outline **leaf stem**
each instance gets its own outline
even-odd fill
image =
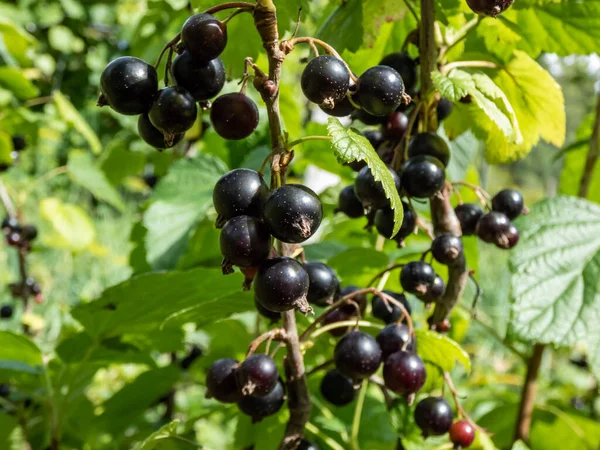
[[[324,141],[328,141],[332,139],[331,136],[305,136],[307,137],[300,138],[287,144],[287,148],[288,150],[299,144],[309,141],[317,141],[321,140]]]
[[[370,328],[383,329],[383,325],[378,324],[371,322],[362,320],[358,321],[354,320],[346,320],[332,323],[324,326],[320,328],[310,335],[310,340],[314,340],[321,335],[331,330],[339,328],[358,325],[360,327],[366,327]]]
[[[230,2],[228,3],[220,4],[208,9],[203,12],[205,14],[214,14],[221,11],[229,9],[234,9],[239,8],[245,10],[254,10],[256,6],[252,3],[246,2]]]
[[[307,430],[314,435],[319,436],[331,449],[336,450],[347,450],[320,430],[320,429],[310,422],[306,422],[306,430]]]
[[[443,61],[446,55],[457,45],[465,39],[466,39],[470,32],[474,31],[478,27],[481,22],[481,18],[478,14],[476,17],[465,24],[459,31],[459,35],[446,47],[440,52],[439,60]]]
[[[445,65],[441,68],[441,73],[445,75],[449,73],[451,70],[462,67],[475,67],[497,69],[501,66],[491,61],[456,61]]]
[[[368,382],[363,379],[362,383],[357,401],[352,423],[351,442],[352,450],[360,450],[358,438],[359,434],[362,411],[364,406],[364,402],[365,400],[368,387]]]
[[[410,0],[404,0],[404,2],[411,13],[417,22],[417,24],[420,20],[418,15],[413,4],[412,4]]]

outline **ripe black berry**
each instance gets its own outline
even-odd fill
[[[20,233],[16,232],[10,232],[6,237],[6,241],[9,246],[20,246],[22,243],[22,241]]]
[[[309,277],[309,288],[307,298],[310,303],[320,306],[325,306],[331,304],[339,296],[340,286],[339,279],[331,267],[321,262],[308,262],[303,265]]]
[[[445,98],[441,98],[437,105],[436,109],[438,122],[441,122],[447,118],[451,113],[453,109],[453,103],[449,101],[449,100]]]
[[[402,268],[400,276],[400,283],[405,291],[417,295],[425,295],[429,291],[435,280],[436,275],[431,265],[423,261],[413,261],[408,263]]]
[[[430,156],[419,155],[412,158],[404,164],[401,179],[401,183],[403,188],[409,196],[417,198],[429,198],[441,191],[444,186],[445,178],[444,166],[438,159]]]
[[[193,97],[197,101],[207,100],[217,95],[221,90],[225,84],[226,76],[224,64],[220,58],[216,58],[205,62],[194,58],[189,51],[185,51],[174,59],[172,66],[173,75],[177,84],[187,90]]]
[[[370,114],[362,109],[360,109],[355,111],[352,115],[353,118],[361,122],[366,125],[381,125],[386,123],[387,119],[387,115],[377,116]]]
[[[260,265],[254,281],[254,288],[257,299],[264,307],[272,311],[278,312],[282,312],[290,310],[294,308],[298,308],[303,312],[307,312],[309,309],[306,298],[309,287],[309,276],[300,263],[293,259],[286,257],[280,257],[264,261]]]
[[[375,339],[371,335],[358,331],[354,331],[341,339],[337,344],[334,351],[334,359],[337,369],[343,374],[354,379],[360,379],[368,377],[377,371],[381,362],[381,350]]]
[[[315,58],[309,62],[302,73],[301,82],[302,91],[309,101],[319,104],[331,109],[334,105],[345,97],[349,87],[350,75],[344,63],[339,59],[330,55],[322,55]]]
[[[156,149],[164,149],[172,147],[182,140],[186,133],[180,133],[175,135],[169,144],[165,143],[165,135],[152,124],[147,114],[141,114],[138,119],[138,133],[145,142]]]
[[[126,56],[118,58],[110,62],[102,73],[100,83],[102,95],[99,100],[100,107],[107,104],[117,112],[127,115],[136,115],[148,112],[153,104],[154,98],[158,90],[158,76],[153,66],[138,58]]]
[[[5,319],[11,318],[13,314],[13,306],[11,305],[2,305],[0,308],[0,318]]]
[[[254,297],[254,303],[258,313],[262,316],[268,319],[273,323],[279,321],[281,318],[281,313],[277,312],[271,311],[263,306],[257,299],[258,298]]]
[[[270,393],[275,387],[278,382],[279,376],[277,365],[271,357],[265,354],[254,354],[249,357],[240,364],[236,371],[236,379],[239,387],[244,395],[250,395],[262,397]]]
[[[304,185],[288,184],[274,190],[266,202],[264,209],[264,219],[269,227],[272,234],[275,238],[287,243],[299,243],[303,242],[312,236],[320,226],[323,214],[322,204],[316,193]]]
[[[3,383],[4,384],[0,384],[0,397],[5,398],[7,398],[9,395],[11,390],[9,384]]]
[[[511,223],[507,229],[504,232],[498,239],[495,243],[497,247],[504,249],[511,249],[516,246],[519,240],[520,234],[518,230],[515,225]]]
[[[473,442],[475,438],[475,430],[473,426],[467,421],[462,420],[454,423],[451,427],[449,431],[451,441],[456,447],[461,448],[466,448],[470,447]]]
[[[434,258],[440,263],[446,265],[450,265],[460,257],[463,253],[463,244],[461,238],[450,234],[443,234],[436,237],[432,242],[431,251]]]
[[[252,395],[244,396],[239,400],[237,404],[240,411],[256,420],[258,420],[274,414],[280,410],[284,403],[285,395],[285,390],[281,381],[278,381],[273,390],[265,396],[260,397]]]
[[[22,135],[13,135],[12,138],[13,149],[16,151],[21,151],[25,149],[27,145],[26,138]]]
[[[433,283],[429,290],[425,296],[420,296],[419,298],[426,303],[431,303],[436,301],[444,295],[446,286],[444,280],[438,275],[436,275]]]
[[[407,115],[402,112],[394,112],[389,116],[384,130],[386,139],[391,140],[399,140],[403,137],[406,132],[408,128],[409,123],[409,119]]]
[[[374,223],[378,233],[391,240],[392,238],[400,243],[414,231],[416,224],[416,218],[414,212],[406,202],[402,202],[404,214],[402,224],[398,233],[394,236],[392,236],[394,224],[394,211],[389,207],[377,210],[374,220]]]
[[[358,80],[356,92],[353,97],[357,102],[367,113],[377,116],[383,116],[393,113],[403,100],[404,88],[404,83],[399,73],[391,67],[381,65],[370,68],[362,74]]]
[[[248,97],[241,93],[229,93],[219,97],[213,102],[210,115],[212,123],[217,133],[225,139],[232,140],[239,140],[248,137],[257,127],[259,120],[259,113],[257,105]]]
[[[467,0],[468,6],[476,13],[480,15],[489,16],[495,17],[504,11],[511,6],[514,0]]]
[[[363,314],[366,308],[367,302],[367,297],[366,293],[353,296],[350,300],[355,303],[359,306],[360,313]],[[353,285],[345,287],[341,289],[340,296],[344,297],[351,294],[363,289]],[[355,314],[356,310],[354,306],[350,304],[345,304],[340,307],[341,309],[349,314]]]
[[[264,205],[269,195],[269,190],[261,174],[251,169],[240,168],[231,171],[221,177],[217,182],[213,190],[213,204],[219,216],[218,223],[228,220],[235,216],[246,215],[258,218],[261,217]]]
[[[406,325],[402,324],[391,323],[381,330],[376,339],[382,351],[382,358],[384,361],[392,354],[404,350],[409,352],[414,351],[414,340],[411,336],[408,328]]]
[[[452,426],[453,416],[450,406],[442,397],[428,397],[419,402],[416,407],[414,413],[415,422],[421,429],[424,436],[432,436],[442,435],[448,432]]]
[[[400,52],[387,55],[383,58],[379,64],[392,67],[394,69],[399,73],[403,81],[407,91],[412,92],[416,86],[417,80],[417,62],[406,53]]]
[[[2,224],[2,232],[6,234],[8,234],[12,232],[17,232],[17,233],[21,232],[22,227],[17,219],[18,218],[8,216],[3,219]]]
[[[388,324],[395,322],[402,316],[403,312],[399,307],[389,302],[387,303],[379,296],[377,295],[372,298],[372,312],[373,316]],[[402,304],[410,315],[411,312],[411,308],[404,294],[392,292],[384,289],[383,293],[387,294]]]
[[[192,127],[197,117],[197,106],[194,99],[187,90],[179,86],[171,86],[160,90],[157,94],[155,101],[148,115],[151,123],[165,135],[165,144],[168,146],[172,145],[178,134],[184,133]]]
[[[502,213],[493,211],[484,215],[483,215],[477,223],[476,232],[479,238],[485,242],[490,243],[494,243],[499,242],[501,238],[508,230],[511,224],[510,221],[506,215]]]
[[[475,234],[478,220],[484,215],[484,213],[480,206],[476,204],[460,204],[455,209],[455,213],[461,225],[462,233],[466,236]]]
[[[327,114],[331,116],[338,117],[345,117],[353,113],[356,109],[352,104],[346,96],[341,100],[336,102],[335,106],[332,108],[328,108],[323,105],[319,106],[322,111]]]
[[[354,399],[356,393],[352,379],[346,376],[336,369],[333,369],[324,376],[321,382],[320,391],[325,400],[337,406],[343,406],[351,403]]]
[[[503,213],[511,220],[513,220],[523,213],[524,205],[524,200],[522,195],[519,191],[512,189],[505,189],[495,195],[492,200],[492,210]]]
[[[297,448],[297,450],[319,450],[319,447],[315,444],[304,439],[300,442],[300,444]]]
[[[363,136],[370,142],[372,146],[376,149],[383,143],[384,139],[383,134],[381,131],[377,130],[370,130],[363,133]]]
[[[337,308],[327,313],[323,320],[323,326],[335,323],[349,320],[352,318],[352,314],[340,308]],[[347,333],[350,329],[350,326],[346,327],[333,328],[328,332],[335,337],[340,337]]]
[[[232,273],[231,265],[235,265],[241,267],[251,267],[256,266],[268,257],[271,249],[271,237],[267,226],[254,217],[248,216],[236,216],[227,221],[222,230],[220,236],[220,246],[221,252],[224,258],[223,265],[223,269],[224,273]]]
[[[375,180],[371,170],[367,165],[358,173],[354,188],[357,196],[365,208],[374,208],[376,209],[383,208],[389,205],[389,199],[387,198],[381,182]],[[396,172],[393,169],[389,168],[390,172],[398,190],[400,189],[400,178]]]
[[[427,132],[423,133],[420,133],[413,137],[410,141],[408,149],[408,157],[411,158],[420,155],[431,156],[439,160],[444,166],[448,165],[450,158],[450,148],[444,139],[434,132]]]
[[[206,381],[207,397],[211,397],[223,403],[234,403],[240,398],[241,394],[238,388],[235,377],[235,371],[239,362],[230,358],[224,358],[216,361],[212,364],[207,373]]]
[[[336,208],[336,212],[342,212],[347,216],[351,218],[358,218],[364,216],[364,208],[361,202],[356,195],[354,189],[354,185],[350,185],[345,187],[340,193],[338,199],[338,207]]]
[[[389,356],[385,361],[383,371],[385,386],[392,391],[400,395],[406,395],[415,393],[424,385],[426,377],[425,363],[414,353],[405,351],[397,351]]]
[[[196,14],[187,19],[183,26],[181,34],[181,39],[184,46],[196,59],[204,61],[212,60],[218,57],[223,51],[227,43],[227,32],[226,25],[210,14]]]

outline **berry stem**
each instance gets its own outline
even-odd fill
[[[410,0],[404,0],[404,2],[411,13],[417,22],[417,23],[419,22],[419,18],[414,6],[411,2]]]
[[[355,410],[353,418],[351,436],[351,446],[352,450],[360,450],[359,442],[358,439],[360,427],[361,417],[365,399],[368,387],[368,381],[362,381],[362,383],[357,401]]]
[[[319,141],[317,140],[329,141],[332,139],[331,136],[305,136],[305,137],[298,139],[287,144],[287,148],[290,149],[299,144],[309,141]]]
[[[449,373],[445,371],[444,376],[445,382],[449,389],[453,398],[459,417],[465,420],[470,424],[476,429],[482,432],[486,433],[487,431],[481,427],[476,424],[464,410],[459,400],[459,396],[451,377]]]
[[[247,2],[230,2],[218,5],[217,5],[208,9],[203,12],[205,14],[214,14],[221,11],[229,9],[234,9],[239,8],[245,10],[252,10],[256,7],[254,4]]]
[[[371,286],[375,284],[375,282],[385,275],[387,273],[396,269],[404,267],[405,263],[401,263],[399,264],[394,264],[389,266],[385,269],[374,276],[367,285],[367,286]]]
[[[365,327],[378,329],[380,330],[384,328],[384,325],[374,323],[367,321],[362,320],[358,321],[354,319],[350,320],[336,322],[329,324],[320,328],[309,336],[311,341],[315,339],[321,335],[331,330],[339,328],[352,326]]]
[[[262,334],[252,341],[249,347],[248,351],[246,355],[246,359],[250,357],[264,341],[268,340],[270,342],[273,340],[277,340],[285,342],[287,338],[285,330],[282,328],[277,328]],[[267,349],[264,353],[268,353]]]
[[[600,155],[600,92],[597,98],[596,115],[594,123],[592,136],[589,143],[590,147],[587,155],[584,169],[580,183],[578,195],[583,198],[587,198],[589,189],[597,160]]]

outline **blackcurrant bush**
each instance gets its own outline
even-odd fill
[[[453,422],[453,414],[449,404],[442,397],[427,397],[419,402],[416,407],[414,413],[415,422],[422,431],[424,436],[432,436],[443,435],[449,431]]]
[[[508,230],[511,224],[511,222],[505,214],[493,211],[482,216],[477,223],[476,232],[478,237],[485,242],[490,243],[495,243],[500,241],[502,237]]]
[[[309,277],[309,288],[307,298],[310,303],[320,306],[326,306],[332,303],[340,294],[340,283],[337,276],[331,267],[321,262],[307,262],[303,266]]]
[[[13,314],[13,306],[11,305],[2,305],[0,308],[0,318],[5,319],[11,318]]]
[[[179,86],[170,86],[158,91],[155,101],[148,115],[151,123],[165,135],[165,145],[170,146],[180,133],[184,133],[192,127],[196,120],[197,116],[197,106],[194,99],[187,90]]]
[[[186,89],[193,97],[197,101],[201,101],[210,99],[217,95],[222,89],[225,83],[226,79],[225,67],[221,59],[217,58],[207,61],[198,60],[193,57],[189,51],[185,51],[174,59],[172,66],[173,75],[175,80],[178,85]]]
[[[231,171],[221,177],[217,182],[213,190],[213,204],[219,216],[217,222],[220,223],[240,215],[246,215],[258,218],[262,216],[264,204],[269,196],[269,190],[262,175],[252,169],[240,168]]]
[[[399,231],[396,235],[392,236],[394,224],[394,211],[389,207],[377,210],[374,220],[374,223],[378,233],[387,238],[401,242],[412,233],[413,233],[416,225],[416,218],[414,212],[406,202],[402,202],[404,214],[402,224]]]
[[[397,394],[402,395],[407,395],[415,393],[424,385],[426,378],[426,370],[425,365],[419,356],[414,353],[405,351],[397,351],[389,356],[385,361],[383,371],[384,382],[386,387]]]
[[[3,219],[2,224],[2,229],[3,233],[8,234],[12,232],[15,232],[20,233],[22,229],[22,228],[17,218],[8,216]]]
[[[354,189],[354,185],[350,185],[345,187],[340,193],[338,199],[338,206],[335,211],[343,213],[347,216],[351,218],[358,218],[364,216],[364,208],[361,202],[356,195]]]
[[[412,92],[415,88],[418,80],[417,67],[417,61],[404,52],[397,52],[388,55],[383,58],[379,64],[382,65],[391,67],[397,71],[401,76],[405,86],[405,89]]]
[[[497,247],[504,249],[511,249],[516,246],[519,240],[520,235],[519,231],[514,224],[511,223],[507,229],[504,232],[498,239],[495,243]]]
[[[108,105],[117,112],[127,115],[135,115],[147,113],[153,104],[155,96],[158,90],[158,76],[153,66],[138,58],[126,56],[111,61],[103,71],[100,79],[101,95],[99,102],[100,106]]]
[[[180,133],[175,135],[170,143],[166,144],[164,134],[152,124],[147,114],[141,114],[138,119],[138,134],[146,143],[155,148],[160,150],[172,147],[182,140],[186,133]]]
[[[240,398],[241,394],[236,382],[235,373],[237,367],[239,363],[235,360],[230,358],[224,358],[216,361],[211,365],[207,373],[206,379],[207,397],[211,397],[223,403],[234,403]]]
[[[353,331],[341,339],[337,344],[334,351],[334,359],[336,367],[342,374],[354,379],[360,379],[368,377],[377,371],[381,362],[381,350],[377,342],[371,335],[358,331]]]
[[[350,300],[359,306],[360,313],[363,314],[366,309],[367,303],[367,297],[366,293],[362,293],[364,294],[359,294],[352,297]],[[363,289],[353,285],[342,288],[340,292],[340,296],[343,297],[362,290]],[[340,306],[340,309],[350,314],[355,314],[356,310],[354,306],[350,304],[345,304]]]
[[[522,195],[519,191],[512,189],[505,189],[495,195],[492,200],[492,210],[503,213],[511,220],[513,220],[523,213],[524,205],[524,200]]]
[[[281,318],[281,313],[273,311],[271,311],[263,306],[258,300],[255,296],[254,298],[254,303],[257,310],[260,315],[268,319],[273,323],[279,321]]]
[[[453,103],[445,98],[441,98],[437,105],[436,109],[437,117],[438,122],[441,122],[447,118],[451,113],[453,109]]]
[[[309,309],[306,298],[308,293],[309,285],[309,276],[301,264],[295,260],[287,257],[280,257],[264,261],[260,265],[254,281],[254,288],[257,299],[265,308],[275,312],[284,312],[298,307],[302,312],[307,312]]]
[[[410,334],[408,327],[403,324],[391,323],[381,330],[377,336],[376,339],[382,351],[382,358],[384,361],[391,355],[402,350],[410,352],[415,350],[414,341]]]
[[[213,102],[210,115],[212,123],[217,134],[225,139],[232,140],[241,140],[253,133],[257,126],[259,121],[259,113],[257,105],[248,97],[241,93],[229,93],[219,97]]]
[[[389,205],[389,200],[386,196],[382,183],[380,181],[376,181],[369,166],[365,166],[358,174],[356,179],[354,188],[357,196],[365,208],[374,208],[376,209],[383,208]],[[388,168],[398,190],[400,189],[400,178],[396,172],[391,168]]]
[[[326,373],[321,382],[320,391],[323,397],[330,403],[337,406],[343,406],[349,404],[354,400],[356,393],[354,386],[353,380],[340,372],[339,370],[334,369]]]
[[[396,322],[404,312],[397,306],[388,302],[386,303],[379,295],[375,295],[372,300],[372,315],[387,324]],[[392,292],[384,289],[383,293],[387,294],[402,304],[410,315],[411,312],[411,308],[404,294]]]
[[[409,196],[417,198],[427,198],[431,197],[443,189],[445,181],[445,176],[444,165],[436,158],[429,156],[420,155],[412,158],[404,164],[401,179],[401,183],[403,188]]]
[[[283,405],[285,400],[285,390],[282,382],[278,381],[273,390],[266,395],[261,397],[252,395],[244,396],[237,403],[238,407],[242,413],[252,417],[255,421],[277,413]]]
[[[470,203],[458,205],[455,209],[455,213],[460,223],[462,231],[462,234],[466,236],[470,235],[474,235],[476,232],[477,223],[484,213],[480,206],[476,204],[468,204]]]
[[[304,439],[303,439],[297,448],[297,450],[319,450],[319,447],[315,444],[311,442]]]
[[[184,46],[197,60],[208,61],[215,59],[222,53],[226,46],[227,42],[227,30],[226,25],[210,14],[196,14],[187,19],[182,28],[181,39]]]
[[[227,221],[222,230],[220,236],[220,246],[221,252],[224,258],[223,265],[223,269],[224,273],[232,273],[231,265],[235,265],[241,267],[251,267],[256,266],[268,257],[271,249],[271,236],[267,226],[254,217],[248,216],[236,216]]]
[[[407,115],[402,112],[394,112],[389,116],[384,130],[386,139],[391,140],[399,140],[403,137],[406,132],[408,128],[409,123],[409,119]]]
[[[370,143],[373,147],[373,148],[377,149],[383,142],[384,141],[384,137],[382,132],[378,130],[370,130],[364,132],[363,135]]]
[[[467,0],[467,3],[471,10],[479,15],[495,17],[504,11],[508,8],[513,4],[514,0]]]
[[[453,423],[449,431],[450,439],[455,446],[459,448],[466,448],[470,447],[473,442],[475,438],[475,429],[469,422],[462,420]]]
[[[314,103],[321,104],[326,108],[333,108],[336,103],[340,101],[345,97],[349,87],[350,75],[347,68],[341,60],[331,55],[321,55],[311,60],[304,69],[301,79],[301,87],[304,94],[308,100]]]
[[[384,125],[387,121],[387,115],[377,116],[370,114],[363,109],[359,109],[352,114],[352,118],[358,120],[366,125]]]
[[[339,308],[337,308],[327,313],[323,320],[323,326],[327,325],[340,322],[345,321],[352,319],[352,315],[346,311]],[[328,331],[333,337],[341,337],[349,331],[350,327],[344,327],[334,328]]]
[[[443,234],[436,237],[432,242],[431,251],[435,260],[444,265],[449,265],[455,262],[463,253],[463,244],[460,237],[449,234]]]
[[[316,193],[306,186],[297,184],[288,184],[274,190],[265,204],[263,217],[269,227],[272,234],[275,238],[287,243],[300,243],[305,241],[313,235],[320,226],[323,215],[322,203]]]
[[[431,265],[423,261],[413,261],[406,264],[402,269],[400,275],[400,283],[405,291],[417,295],[426,295],[433,285],[436,275],[434,270]]]
[[[278,382],[279,376],[277,365],[271,357],[265,354],[254,354],[249,357],[240,364],[235,373],[238,386],[244,395],[252,395],[261,397],[270,393],[275,387]]]
[[[23,135],[13,135],[12,138],[13,149],[16,151],[21,151],[25,149],[27,145],[27,141]]]
[[[332,108],[328,108],[322,105],[319,106],[322,111],[328,115],[336,117],[344,117],[348,116],[357,109],[352,104],[346,96],[345,98],[341,100],[336,102],[335,106]]]
[[[354,98],[357,102],[367,113],[377,116],[384,116],[393,113],[399,105],[403,102],[404,90],[404,84],[399,72],[388,66],[379,65],[369,69],[359,77]]]
[[[450,158],[450,148],[444,139],[434,132],[423,132],[425,133],[420,133],[411,138],[408,149],[408,157],[411,158],[420,155],[431,156],[439,160],[444,166],[448,165]]]

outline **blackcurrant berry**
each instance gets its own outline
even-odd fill
[[[266,395],[261,397],[250,395],[242,397],[237,404],[241,412],[251,417],[256,421],[272,415],[278,412],[284,404],[285,398],[285,390],[282,382],[278,381],[274,389]]]
[[[25,281],[25,285],[27,288],[30,294],[35,295],[37,295],[41,293],[41,289],[39,285],[32,277],[28,277]]]
[[[381,350],[375,339],[371,335],[358,331],[353,331],[341,339],[337,344],[334,351],[334,359],[336,367],[342,374],[354,379],[360,379],[368,377],[377,371],[381,362]]]
[[[236,379],[239,387],[244,395],[251,395],[261,397],[270,393],[275,387],[278,382],[279,376],[277,365],[271,357],[265,354],[254,354],[249,357],[240,364],[236,371]]]
[[[349,163],[344,164],[348,166],[353,170],[353,171],[358,172],[368,165],[367,164],[365,160],[356,160]]]
[[[3,219],[2,224],[2,229],[3,233],[8,234],[12,232],[15,232],[20,233],[22,229],[22,228],[17,218],[8,216]]]
[[[437,117],[438,122],[441,122],[447,118],[451,113],[453,109],[453,103],[445,98],[441,98],[437,105],[436,109]]]
[[[257,126],[259,121],[259,113],[257,105],[248,97],[241,93],[229,93],[219,97],[213,102],[210,115],[212,123],[218,135],[225,139],[232,140],[241,140],[253,133]]]
[[[391,67],[379,65],[369,69],[359,77],[355,94],[353,98],[367,113],[377,116],[384,116],[393,113],[403,100],[404,92],[404,83],[399,73]]]
[[[490,243],[495,243],[500,241],[502,237],[508,230],[511,224],[511,222],[505,214],[493,211],[484,215],[483,215],[477,223],[476,232],[479,238],[485,242]]]
[[[352,297],[350,300],[359,306],[360,313],[363,314],[366,309],[367,303],[367,297],[366,293],[362,293],[364,294],[359,294]],[[363,289],[353,285],[342,288],[340,292],[340,296],[343,297],[362,290]],[[355,314],[356,310],[354,306],[350,304],[345,304],[340,306],[340,310],[341,309],[349,314]]]
[[[384,382],[386,387],[397,394],[402,395],[406,395],[415,393],[424,385],[426,378],[426,372],[425,365],[421,359],[415,353],[404,351],[397,351],[389,356],[385,361],[383,371]]]
[[[434,132],[426,132],[424,133],[420,133],[411,138],[408,149],[408,157],[411,158],[420,155],[431,156],[439,160],[444,166],[448,165],[450,158],[450,148],[444,139]]]
[[[257,310],[260,315],[268,319],[273,323],[279,321],[281,318],[281,313],[277,312],[271,311],[266,308],[258,301],[256,297],[254,297],[254,303]]]
[[[421,198],[427,198],[431,197],[443,189],[445,181],[445,173],[443,164],[437,158],[421,155],[412,158],[404,164],[401,179],[403,188],[410,197]]]
[[[158,89],[158,76],[153,66],[138,58],[126,56],[118,58],[110,62],[101,74],[100,85],[102,93],[98,103],[101,107],[106,104],[119,113],[127,115],[135,115],[147,113],[151,107]]]
[[[376,209],[383,208],[389,205],[389,200],[386,196],[382,183],[380,181],[376,181],[369,166],[365,166],[358,174],[356,179],[354,188],[357,196],[365,208],[372,208]],[[388,168],[398,190],[400,189],[400,178],[396,172],[391,168]]]
[[[24,225],[21,232],[21,236],[24,241],[30,242],[36,239],[38,233],[37,229],[34,225],[28,224]]]
[[[504,11],[508,8],[513,4],[514,0],[467,0],[468,5],[472,11],[479,15],[495,17]]]
[[[411,336],[408,327],[403,324],[391,323],[381,330],[376,339],[382,351],[382,358],[384,361],[392,354],[404,350],[409,352],[414,351],[414,340]]]
[[[406,53],[402,52],[398,52],[387,55],[383,58],[379,64],[382,65],[391,67],[399,73],[404,83],[406,90],[412,92],[415,88],[418,80],[417,67],[417,62]]]
[[[141,114],[138,119],[138,134],[146,143],[155,148],[160,150],[172,147],[182,140],[186,133],[180,133],[175,135],[169,144],[165,143],[165,135],[152,124],[147,114]]]
[[[321,382],[320,391],[323,397],[330,403],[337,406],[343,406],[349,404],[354,400],[356,393],[354,386],[353,380],[343,374],[338,369],[334,369],[326,373]]]
[[[319,450],[319,447],[315,444],[311,442],[304,439],[303,439],[297,448],[297,450]]]
[[[318,105],[322,111],[328,115],[336,117],[346,117],[353,113],[356,109],[352,104],[346,96],[345,98],[337,102],[333,108],[328,108],[322,105]]]
[[[400,275],[400,283],[405,291],[417,295],[426,295],[433,285],[436,275],[434,270],[431,265],[423,261],[413,261],[406,264],[402,269]]]
[[[451,324],[450,320],[446,319],[445,319],[437,326],[436,330],[441,333],[447,333],[451,328]]]
[[[305,313],[310,310],[306,299],[309,287],[309,276],[300,263],[293,259],[286,257],[279,257],[264,261],[260,265],[254,281],[254,288],[257,299],[265,308],[275,312],[284,312],[296,308]]]
[[[182,28],[181,39],[184,46],[197,60],[208,61],[215,59],[222,53],[226,46],[227,42],[227,30],[226,25],[210,14],[196,14],[187,19]]]
[[[466,236],[470,235],[474,235],[476,232],[477,223],[484,213],[480,206],[476,204],[460,204],[455,209],[455,213],[460,223],[462,231],[462,234]]]
[[[0,308],[0,318],[5,319],[11,318],[13,314],[13,306],[11,305],[2,305]]]
[[[327,313],[323,320],[323,326],[327,325],[340,322],[351,320],[353,316],[346,311],[339,308],[337,308]],[[346,327],[333,328],[328,332],[335,337],[340,337],[349,332],[350,326]]]
[[[197,101],[207,100],[217,95],[222,89],[226,80],[226,76],[224,64],[220,58],[216,58],[205,62],[194,58],[189,51],[185,51],[174,59],[172,66],[173,75],[177,84],[187,90],[193,97]]]
[[[27,141],[23,135],[13,135],[12,138],[13,149],[16,151],[21,151],[25,149],[27,145]]]
[[[413,233],[416,225],[416,218],[414,212],[406,202],[402,202],[404,214],[403,221],[399,231],[395,236],[392,236],[394,224],[394,211],[389,207],[377,210],[374,220],[374,223],[378,233],[387,238],[401,242],[412,233]]]
[[[313,235],[320,226],[323,215],[322,203],[316,193],[306,186],[297,184],[288,184],[274,190],[265,204],[263,217],[269,227],[272,234],[275,238],[287,243],[300,243],[305,241]]]
[[[235,371],[238,365],[238,361],[230,358],[224,358],[216,361],[211,365],[207,373],[206,379],[207,397],[211,397],[223,403],[234,403],[240,398],[241,394],[236,382]]]
[[[378,130],[371,130],[363,133],[363,135],[370,143],[373,147],[373,148],[377,149],[383,142],[384,141],[384,137],[382,132]]]
[[[475,430],[473,426],[467,421],[462,420],[454,423],[451,427],[449,431],[450,439],[455,446],[459,448],[466,448],[470,447],[473,442],[475,438]]]
[[[241,267],[251,267],[256,266],[268,257],[271,249],[271,237],[267,226],[254,217],[248,216],[236,216],[227,221],[222,230],[220,236],[220,246],[221,252],[224,258],[223,265],[223,269],[224,273],[232,273],[231,265],[235,265]]]
[[[431,251],[434,258],[440,263],[445,265],[449,265],[455,262],[463,253],[463,244],[461,238],[450,234],[443,234],[436,237],[432,242]]]
[[[419,295],[416,297],[425,303],[434,303],[444,295],[446,286],[444,280],[438,275],[436,275],[433,284],[425,295]]]
[[[322,55],[315,58],[309,62],[302,73],[301,82],[301,87],[304,94],[309,101],[322,105],[326,108],[333,108],[335,104],[345,98],[347,92],[349,87],[350,75],[344,63],[339,59],[330,55]]]
[[[384,125],[387,121],[387,115],[377,116],[370,114],[363,109],[359,109],[352,114],[352,118],[358,120],[366,125]]]
[[[522,195],[519,191],[512,189],[505,189],[495,195],[492,200],[492,210],[503,213],[511,220],[513,220],[523,213],[524,205],[524,200]]]
[[[350,185],[345,187],[340,193],[338,199],[338,206],[334,212],[342,212],[347,216],[351,218],[358,218],[364,216],[364,208],[361,202],[356,195],[354,189],[354,185]]]
[[[0,384],[0,397],[3,398],[7,398],[10,394],[11,391],[10,386],[9,384],[3,383],[4,384]]]
[[[6,237],[6,241],[9,246],[16,246],[14,247],[20,246],[23,242],[21,236],[21,234],[17,232],[10,232]]]
[[[399,307],[389,302],[386,303],[379,295],[375,295],[372,300],[372,315],[387,324],[396,322],[404,312]],[[402,304],[410,315],[411,312],[411,308],[404,294],[392,292],[384,289],[383,293],[387,294]]]
[[[495,243],[498,248],[507,249],[511,249],[516,246],[519,240],[520,235],[519,231],[514,224],[511,223],[507,229],[504,232],[498,239]]]
[[[157,184],[159,180],[159,178],[156,174],[152,173],[147,173],[149,174],[144,174],[142,178],[146,184],[150,189],[153,189]]]
[[[156,98],[148,115],[151,123],[165,135],[165,145],[171,146],[178,134],[184,133],[192,127],[196,120],[197,116],[197,106],[194,99],[187,90],[179,86],[170,86],[158,91]]]
[[[449,404],[442,397],[429,397],[420,401],[415,408],[414,415],[415,421],[417,425],[422,431],[424,436],[432,436],[442,435],[448,432],[452,426],[453,418],[453,414]]]
[[[228,220],[235,216],[244,215],[260,218],[262,214],[264,205],[269,195],[269,190],[262,175],[252,169],[240,168],[231,171],[221,177],[217,182],[213,190],[213,204],[219,216],[218,223]]]
[[[406,132],[408,128],[409,123],[409,119],[407,115],[402,112],[393,112],[388,118],[384,131],[386,139],[391,140],[399,140],[403,137]]]
[[[309,288],[307,298],[310,303],[320,306],[326,306],[332,303],[340,294],[340,283],[337,276],[331,267],[321,262],[308,262],[303,265],[309,277]]]

